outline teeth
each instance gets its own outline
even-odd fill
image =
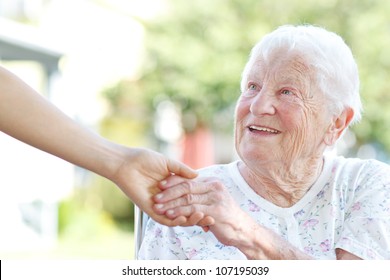
[[[262,131],[271,133],[275,134],[279,133],[279,131],[268,128],[256,126],[253,125],[248,127],[250,128],[248,129],[253,130]]]

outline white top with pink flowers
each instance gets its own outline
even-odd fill
[[[341,248],[363,259],[390,259],[390,166],[375,160],[348,159],[341,157],[332,157],[326,156],[322,173],[316,182],[301,200],[289,208],[281,208],[262,198],[254,192],[241,175],[238,169],[238,161],[225,165],[216,165],[200,170],[200,176],[218,177],[229,191],[236,202],[260,224],[272,230],[301,250],[317,259],[336,259],[335,248]],[[226,246],[219,242],[211,232],[205,232],[199,227],[165,227],[149,219],[146,229],[146,233],[139,252],[139,259],[202,259],[247,259],[236,247]]]

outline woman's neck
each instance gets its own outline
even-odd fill
[[[318,178],[322,171],[323,165],[323,157],[318,158],[313,158],[302,160],[296,160],[293,164],[275,163],[268,163],[261,166],[257,165],[254,169],[242,162],[240,163],[239,168],[241,174],[252,189],[259,195],[277,206],[286,208],[290,207],[300,200],[307,192]]]

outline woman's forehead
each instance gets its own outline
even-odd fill
[[[266,57],[259,55],[254,61],[250,70],[250,76],[255,75],[265,75],[272,72],[276,74],[280,74],[283,76],[288,76],[307,79],[311,79],[315,71],[308,59],[305,55],[300,52],[294,51],[287,51],[279,50],[271,53]]]

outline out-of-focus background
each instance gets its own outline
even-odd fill
[[[390,18],[390,1],[370,0],[293,0],[285,1],[263,0],[203,0],[191,1],[169,0],[0,0],[0,63],[20,77],[71,117],[111,140],[125,145],[149,147],[197,168],[215,163],[225,163],[235,159],[232,128],[234,105],[238,96],[241,73],[251,48],[264,34],[283,24],[311,23],[339,33],[351,47],[358,63],[361,77],[361,92],[364,105],[364,120],[350,130],[338,147],[339,154],[364,158],[375,158],[387,162],[390,149],[390,135],[388,131],[390,120]],[[26,145],[0,133],[0,258],[125,259],[132,259],[134,255],[133,228],[133,205],[116,186],[107,180]]]

